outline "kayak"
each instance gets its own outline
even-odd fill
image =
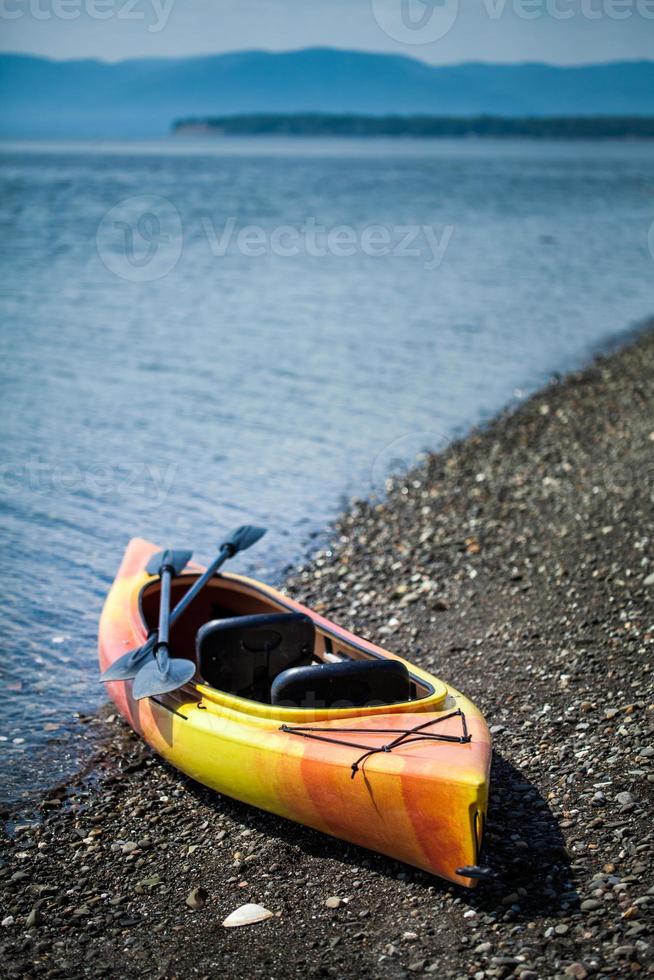
[[[266,584],[238,574],[216,573],[170,630],[170,655],[194,660],[196,675],[177,691],[138,700],[132,695],[133,680],[110,681],[106,688],[121,714],[155,751],[188,776],[225,795],[471,888],[485,873],[479,862],[487,808],[492,744],[482,713],[457,690],[419,667],[342,628]],[[158,547],[142,538],[130,541],[103,609],[99,627],[99,662],[103,672],[127,652],[143,644],[156,628],[162,580],[145,569]],[[170,585],[172,605],[177,603],[199,577],[203,568],[190,564]]]

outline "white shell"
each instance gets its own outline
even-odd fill
[[[273,913],[265,908],[257,904],[248,903],[240,907],[234,911],[223,921],[222,926],[229,928],[243,926],[260,922],[272,917]]]

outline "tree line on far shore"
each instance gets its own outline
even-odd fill
[[[175,133],[205,132],[217,135],[250,135],[432,138],[437,137],[477,137],[551,139],[654,139],[654,117],[633,116],[543,117],[498,117],[487,115],[463,117],[419,115],[403,116],[396,115],[378,116],[348,114],[298,113],[288,114],[258,113],[213,117],[185,118],[174,122],[172,128]]]

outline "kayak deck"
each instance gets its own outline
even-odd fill
[[[310,616],[315,630],[313,662],[396,660],[406,665],[411,683],[411,700],[368,707],[288,707],[247,699],[204,683],[201,676],[176,692],[138,702],[131,696],[132,681],[109,683],[109,692],[123,715],[157,752],[190,776],[222,793],[330,834],[373,849],[468,886],[475,882],[457,869],[477,864],[486,811],[491,748],[488,730],[479,710],[459,693],[425,671],[352,634],[262,583],[237,575],[220,575],[208,585],[171,631],[171,648],[177,656],[193,657],[196,635],[205,622],[226,616],[248,616],[276,612],[296,612]],[[159,582],[143,570],[155,546],[138,539],[131,542],[104,608],[100,626],[100,662],[102,670],[133,646],[140,645],[157,622]],[[199,571],[177,577],[172,583],[173,605],[196,578]]]

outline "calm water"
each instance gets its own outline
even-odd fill
[[[93,710],[104,698],[96,676],[96,627],[102,602],[130,535],[193,548],[200,559],[210,558],[223,530],[249,520],[270,525],[270,536],[233,566],[271,579],[304,553],[312,535],[336,514],[345,496],[381,491],[388,468],[458,434],[544,382],[550,373],[578,365],[597,347],[654,311],[654,231],[654,145],[435,142],[431,143],[233,141],[227,143],[1,146],[2,414],[2,712],[0,752],[4,800],[33,793],[66,773],[83,752],[76,713]]]

